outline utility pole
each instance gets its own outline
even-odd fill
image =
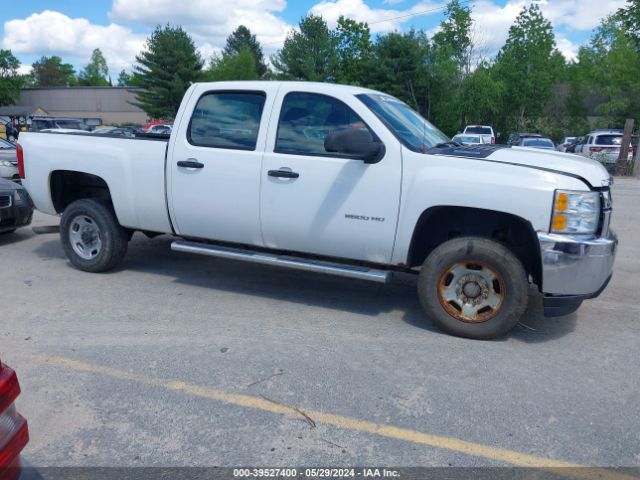
[[[634,126],[634,119],[627,119],[625,123],[624,132],[621,146],[618,159],[616,163],[615,174],[618,175],[626,175],[628,166],[628,157],[629,147]]]

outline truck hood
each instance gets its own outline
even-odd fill
[[[579,178],[594,187],[608,186],[610,182],[610,175],[598,161],[578,155],[523,147],[514,147],[510,148],[500,148],[486,158],[486,160],[506,163],[547,170]]]
[[[545,150],[523,147],[512,147],[501,145],[453,146],[442,144],[441,146],[430,149],[426,153],[441,156],[448,156],[501,163],[543,170],[576,178],[582,181],[589,187],[600,187],[610,185],[610,175],[602,165],[595,160],[577,155]]]

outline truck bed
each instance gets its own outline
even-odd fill
[[[167,138],[155,136],[151,138],[133,138],[86,134],[43,132],[23,132],[18,140],[25,150],[25,178],[23,182],[30,194],[37,209],[50,214],[58,214],[49,193],[52,174],[57,171],[79,171],[100,177],[107,183],[118,219],[121,225],[131,228],[160,232],[172,232],[166,202],[165,169]]]

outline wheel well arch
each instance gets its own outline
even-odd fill
[[[448,240],[462,236],[477,236],[492,239],[505,245],[516,255],[523,265],[527,274],[531,275],[538,288],[542,288],[542,264],[538,238],[530,222],[523,218],[513,214],[492,210],[479,208],[444,205],[432,207],[423,212],[416,223],[408,252],[407,265],[411,267],[416,267],[421,265],[429,254],[438,246]]]
[[[99,176],[83,172],[67,170],[56,170],[51,173],[49,181],[51,200],[56,212],[61,213],[65,210],[68,205],[79,199],[92,198],[108,201],[111,207],[113,207],[110,189],[106,181]]]

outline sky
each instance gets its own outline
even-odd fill
[[[87,64],[94,48],[100,48],[107,60],[111,76],[115,78],[121,70],[130,71],[150,32],[159,24],[181,25],[192,37],[205,60],[221,50],[228,35],[240,24],[244,24],[256,35],[267,55],[273,54],[302,17],[309,13],[323,16],[332,28],[340,15],[369,23],[372,33],[381,34],[392,31],[406,31],[412,28],[423,29],[432,35],[443,17],[446,0],[159,0],[20,0],[6,4],[0,11],[2,48],[11,50],[22,63],[21,72],[28,72],[32,63],[43,56],[58,55],[79,70]],[[586,43],[602,18],[626,4],[625,0],[461,0],[472,12],[475,23],[474,37],[484,55],[493,56],[506,40],[509,27],[523,7],[534,1],[540,5],[545,15],[553,24],[557,47],[568,59],[574,59],[580,45]]]

